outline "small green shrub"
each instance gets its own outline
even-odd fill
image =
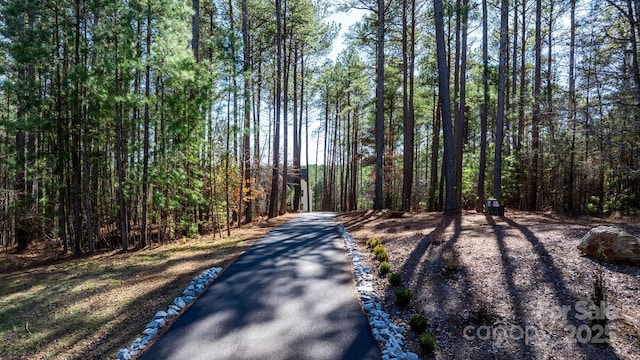
[[[414,314],[410,320],[409,324],[412,331],[416,334],[421,334],[425,332],[427,328],[428,324],[427,320],[421,315],[417,314]]]
[[[373,248],[373,252],[376,256],[380,253],[386,253],[386,250],[384,246],[380,244],[378,244]]]
[[[437,349],[437,345],[435,337],[432,334],[428,333],[424,333],[419,336],[418,341],[419,339],[419,347],[420,349],[424,354],[431,353]]]
[[[374,248],[379,245],[381,245],[381,239],[377,237],[373,237],[375,238],[369,238],[371,239],[367,240],[366,244],[368,247],[373,249]]]
[[[387,262],[389,259],[389,257],[386,251],[379,253],[376,255],[376,259],[381,262]]]
[[[374,254],[376,259],[381,262],[388,261],[389,259],[388,255],[384,246],[382,245],[378,245],[374,247],[373,252]]]
[[[412,298],[412,293],[410,289],[404,288],[399,288],[401,289],[397,289],[395,293],[396,297],[395,304],[401,307],[405,307],[408,306]]]
[[[381,275],[385,275],[389,273],[391,270],[391,264],[387,261],[383,261],[379,266],[378,270]]]
[[[600,309],[591,320],[590,327],[592,331],[593,339],[597,339],[604,342],[609,342],[609,332],[608,319],[604,310],[608,308],[607,299],[607,291],[603,268],[602,265],[606,260],[603,247],[599,246],[597,259],[599,263],[598,267],[594,273],[594,291],[591,297],[595,307]]]
[[[388,280],[390,285],[393,287],[397,287],[402,285],[402,279],[400,274],[398,273],[389,273],[389,275],[387,277]]]

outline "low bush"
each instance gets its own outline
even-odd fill
[[[397,287],[402,285],[402,279],[400,274],[398,273],[389,273],[389,275],[387,277],[388,280],[390,285],[393,287]]]
[[[606,255],[605,257],[603,246],[599,246],[597,259],[600,264],[594,274],[593,293],[591,297],[594,304],[602,309],[608,309],[607,289],[604,275],[605,275],[602,264],[606,261]],[[608,320],[606,312],[602,312],[601,314],[597,314],[591,319],[590,326],[592,333],[593,339],[601,339],[608,343],[609,341],[609,329]]]
[[[387,262],[389,259],[389,257],[386,251],[385,252],[379,253],[376,255],[376,259],[381,262]]]
[[[396,297],[395,301],[396,305],[400,306],[401,307],[405,307],[409,305],[412,298],[412,293],[410,289],[404,288],[399,288],[401,289],[397,289],[395,293]]]
[[[419,347],[423,354],[426,354],[431,353],[437,349],[437,345],[435,337],[432,334],[428,333],[424,333],[419,336],[418,341],[419,339]]]
[[[409,322],[410,327],[412,331],[416,334],[421,334],[425,332],[429,323],[427,321],[422,315],[416,314],[414,315],[413,315]]]
[[[381,245],[381,239],[377,237],[373,237],[375,238],[370,238],[370,239],[366,241],[366,245],[370,248],[372,248],[372,249],[379,245]]]
[[[381,262],[389,261],[389,257],[384,246],[380,245],[378,245],[374,247],[373,252],[375,256],[376,259]]]
[[[378,270],[381,275],[385,275],[389,273],[391,270],[391,264],[387,261],[383,261],[379,266]]]
[[[373,248],[373,252],[376,256],[380,253],[386,253],[386,249],[383,245],[379,244]]]

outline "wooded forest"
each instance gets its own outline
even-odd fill
[[[0,5],[0,238],[4,250],[24,250],[32,246],[62,247],[64,252],[91,253],[98,248],[144,248],[150,244],[207,232],[221,233],[261,216],[273,217],[300,209],[301,194],[314,192],[314,210],[347,211],[366,208],[411,211],[481,210],[485,199],[492,196],[511,208],[534,211],[543,210],[592,215],[640,214],[640,3],[632,0],[346,0],[340,4],[323,0],[1,0]],[[328,57],[340,26],[327,20],[333,11],[364,10],[364,18],[348,30],[346,45],[335,61]],[[301,188],[302,169],[307,169],[309,188]]]

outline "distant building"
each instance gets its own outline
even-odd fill
[[[304,168],[306,169],[301,169],[302,176],[301,177],[301,200],[300,202],[301,210],[308,212],[313,211],[313,191],[309,185],[308,176],[308,169]]]
[[[299,210],[301,211],[308,212],[313,210],[313,192],[310,186],[308,186],[308,169],[302,168],[300,175],[300,185],[301,189],[300,206]],[[287,181],[289,190],[288,193],[288,203],[287,205],[289,210],[292,210],[293,208],[295,189],[295,180],[297,176],[295,173],[289,173],[287,176]]]

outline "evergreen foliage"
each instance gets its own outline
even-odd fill
[[[411,290],[407,288],[400,288],[395,290],[395,304],[401,307],[406,307],[409,305],[413,295]]]
[[[391,270],[391,265],[388,261],[385,261],[381,262],[378,268],[378,270],[381,275],[385,275],[389,273]]]
[[[422,315],[416,314],[411,317],[409,324],[412,331],[416,334],[421,334],[425,332],[428,326],[428,322],[427,321]]]
[[[389,273],[387,277],[387,279],[392,287],[397,287],[402,285],[402,281],[401,274],[397,273]]]
[[[340,9],[360,8],[364,17],[346,32],[344,49],[334,58],[327,57],[339,27],[326,21],[331,9],[326,1],[292,0],[276,9],[276,3],[262,0],[215,2],[173,0],[66,0],[41,2],[6,0],[0,6],[0,99],[0,232],[3,246],[24,250],[32,243],[52,239],[66,251],[91,252],[97,247],[142,247],[181,236],[232,228],[257,216],[301,209],[303,193],[312,194],[314,210],[341,211],[376,208],[410,211],[480,208],[488,188],[509,208],[546,209],[575,213],[639,215],[640,209],[640,130],[640,51],[634,3],[629,0],[598,2],[572,1],[566,6],[532,6],[505,0],[500,8],[461,0],[458,5],[435,9],[422,1],[343,1]],[[482,52],[497,55],[483,60],[478,47],[466,48],[467,32],[483,28]],[[451,35],[446,43],[437,35],[435,21]],[[309,187],[301,188],[306,163]],[[501,33],[501,41],[487,37]]]
[[[432,334],[428,333],[423,333],[418,337],[419,347],[423,354],[427,354],[431,353],[437,349],[437,343],[435,338]]]

